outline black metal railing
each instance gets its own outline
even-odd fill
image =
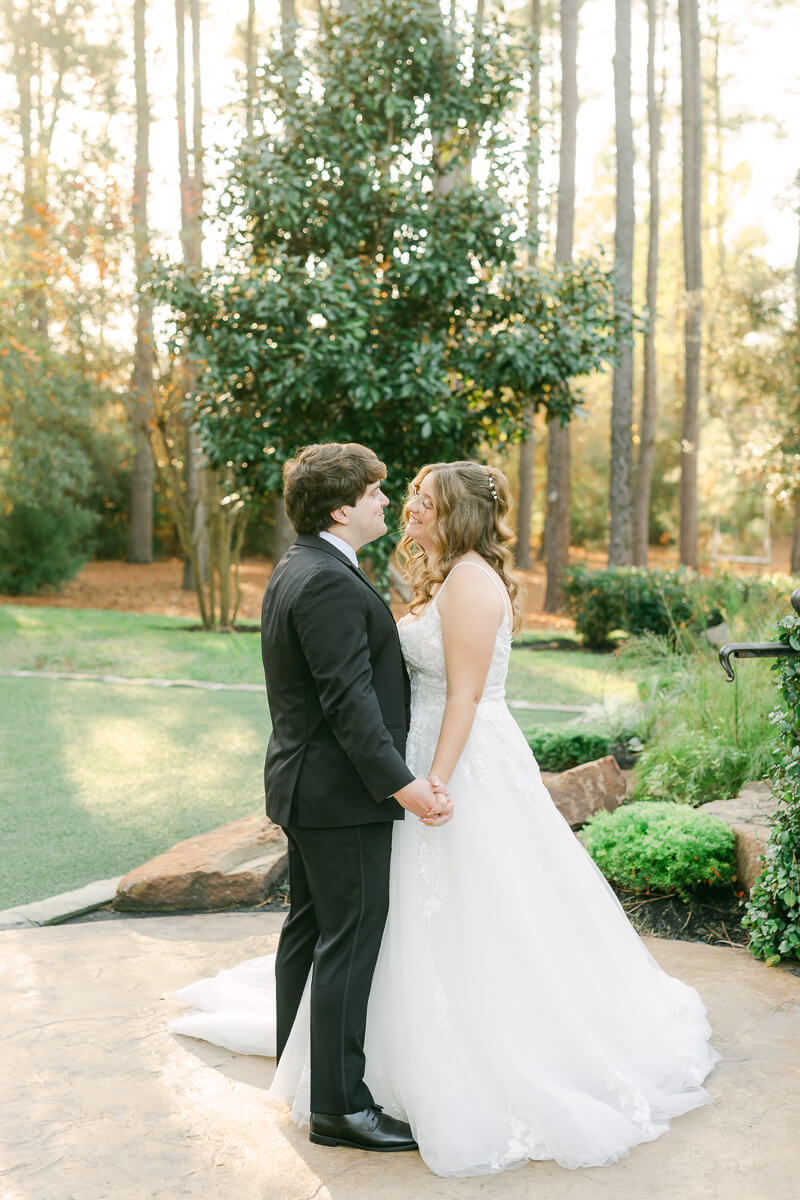
[[[764,642],[762,643],[729,643],[723,646],[719,651],[720,662],[726,674],[728,682],[733,682],[735,677],[731,658],[762,658],[800,655],[800,651],[796,650],[787,643],[779,642]],[[796,613],[800,616],[800,588],[796,588],[791,595],[791,603]]]

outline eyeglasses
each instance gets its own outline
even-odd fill
[[[434,506],[427,497],[425,497],[417,486],[412,485],[411,490],[410,501],[419,501],[424,512],[433,512]]]

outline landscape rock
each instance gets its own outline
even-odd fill
[[[774,797],[769,780],[747,783],[736,798],[713,801],[699,807],[697,811],[719,817],[729,824],[736,836],[737,877],[744,889],[751,890],[763,866],[763,856],[779,801]]]
[[[542,776],[556,805],[572,828],[579,828],[596,812],[602,810],[613,811],[625,800],[627,793],[627,780],[614,757],[609,755],[560,773],[547,773]]]
[[[113,903],[115,910],[157,911],[174,912],[184,910],[206,911],[262,903],[287,869],[286,839],[282,830],[262,814],[255,814],[226,824],[209,832],[178,843],[170,849],[131,871],[121,879]]]

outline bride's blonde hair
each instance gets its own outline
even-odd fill
[[[427,603],[449,573],[455,561],[471,550],[480,555],[498,574],[507,590],[512,604],[515,630],[520,624],[517,601],[518,587],[512,572],[512,556],[509,545],[513,538],[513,530],[506,519],[510,506],[510,494],[507,479],[501,471],[470,461],[429,464],[421,468],[410,485],[409,497],[403,510],[403,521],[407,521],[409,503],[426,477],[432,486],[435,504],[435,517],[430,531],[435,545],[435,555],[429,556],[407,533],[396,548],[400,569],[411,585],[413,594],[411,612],[416,613]]]

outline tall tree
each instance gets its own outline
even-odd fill
[[[702,330],[703,275],[701,231],[703,132],[701,78],[701,45],[698,0],[678,0],[681,50],[682,184],[682,221],[686,311],[684,327],[684,403],[681,447],[680,526],[680,562],[695,569],[698,564],[698,489],[697,478]]]
[[[136,153],[134,173],[132,209],[136,288],[136,326],[132,392],[132,404],[135,444],[135,451],[131,485],[130,527],[127,557],[129,562],[152,562],[154,465],[148,431],[152,415],[153,387],[153,336],[152,303],[144,288],[150,258],[148,220],[149,146],[150,115],[147,86],[146,53],[146,0],[134,0],[134,63],[136,106]]]
[[[571,263],[574,232],[575,193],[575,172],[578,104],[577,69],[578,19],[580,0],[560,0],[561,116],[557,221],[555,256],[558,264]],[[547,494],[545,524],[545,549],[547,576],[544,609],[554,613],[564,607],[562,575],[569,558],[570,524],[570,430],[558,420],[551,419],[548,424]]]
[[[639,426],[639,449],[634,490],[633,515],[633,564],[647,566],[650,499],[654,466],[655,438],[658,409],[658,384],[656,346],[659,254],[660,200],[660,175],[659,170],[663,105],[663,90],[659,93],[656,86],[656,57],[657,35],[660,23],[657,0],[647,0],[648,26],[647,86],[649,193],[648,242],[646,285],[646,304],[648,319],[643,345],[644,364],[641,415]]]
[[[530,0],[529,27],[534,42],[530,62],[530,81],[527,114],[528,160],[527,219],[532,256],[537,253],[539,237],[538,231],[541,151],[540,124],[541,94],[541,67],[540,62],[542,27],[541,0]],[[531,529],[531,515],[534,492],[534,468],[535,454],[534,411],[531,411],[519,451],[519,489],[517,523],[516,565],[525,570],[532,566],[530,545]]]
[[[200,63],[200,23],[199,0],[189,0],[189,8],[193,75],[192,94],[191,144],[189,137],[189,113],[187,103],[186,70],[186,0],[175,0],[176,44],[176,90],[180,207],[180,231],[184,264],[187,269],[197,271],[202,267],[202,212],[203,190],[202,101]],[[195,554],[187,554],[184,560],[183,590],[198,590],[208,575],[208,534],[207,527],[208,498],[204,495],[206,480],[204,476],[205,465],[193,424],[188,421],[185,434],[185,452],[183,456],[184,493],[188,525]],[[190,390],[194,367],[189,361],[183,365],[187,373],[186,388]]]
[[[615,297],[619,309],[629,311],[632,305],[634,233],[633,132],[631,104],[631,0],[616,0],[614,72],[616,149]],[[608,566],[626,565],[632,561],[632,499],[631,490],[633,402],[633,350],[632,339],[621,343],[618,361],[614,368],[611,419],[611,447],[609,508],[610,512]]]
[[[796,351],[800,342],[800,228],[799,226],[797,249],[794,267],[794,297],[795,339],[795,357],[798,371],[800,375],[800,352]],[[797,480],[793,510],[793,534],[791,552],[791,573],[800,575],[800,480]],[[796,183],[800,188],[800,171],[796,178]],[[800,218],[800,203],[797,209],[798,218]],[[797,383],[800,388],[800,378]]]
[[[496,180],[507,164],[503,116],[519,89],[520,51],[509,29],[487,21],[477,63],[470,62],[463,33],[444,29],[439,12],[414,0],[356,0],[355,13],[333,24],[326,22],[316,43],[305,50],[304,69],[318,87],[286,90],[278,64],[267,65],[265,102],[270,117],[258,135],[257,155],[238,155],[228,192],[237,206],[232,232],[242,270],[232,279],[231,263],[195,282],[173,271],[163,294],[178,312],[179,346],[197,346],[206,365],[196,396],[206,443],[214,464],[233,463],[239,490],[275,491],[282,462],[300,443],[320,436],[368,442],[389,465],[389,486],[398,498],[421,461],[465,457],[516,431],[533,402],[551,415],[568,417],[577,400],[572,379],[596,369],[613,354],[614,331],[609,272],[596,263],[545,269],[520,262],[516,216]],[[455,143],[456,168],[469,159],[475,130],[487,152],[487,176],[439,194],[433,186],[439,165],[434,147],[448,129],[464,130]],[[242,258],[241,229],[246,230],[251,254]]]
[[[257,55],[256,28],[256,9],[255,0],[248,0],[248,4],[245,43],[246,91],[245,97],[246,109],[246,130],[248,139],[252,141],[254,130],[254,122]]]

